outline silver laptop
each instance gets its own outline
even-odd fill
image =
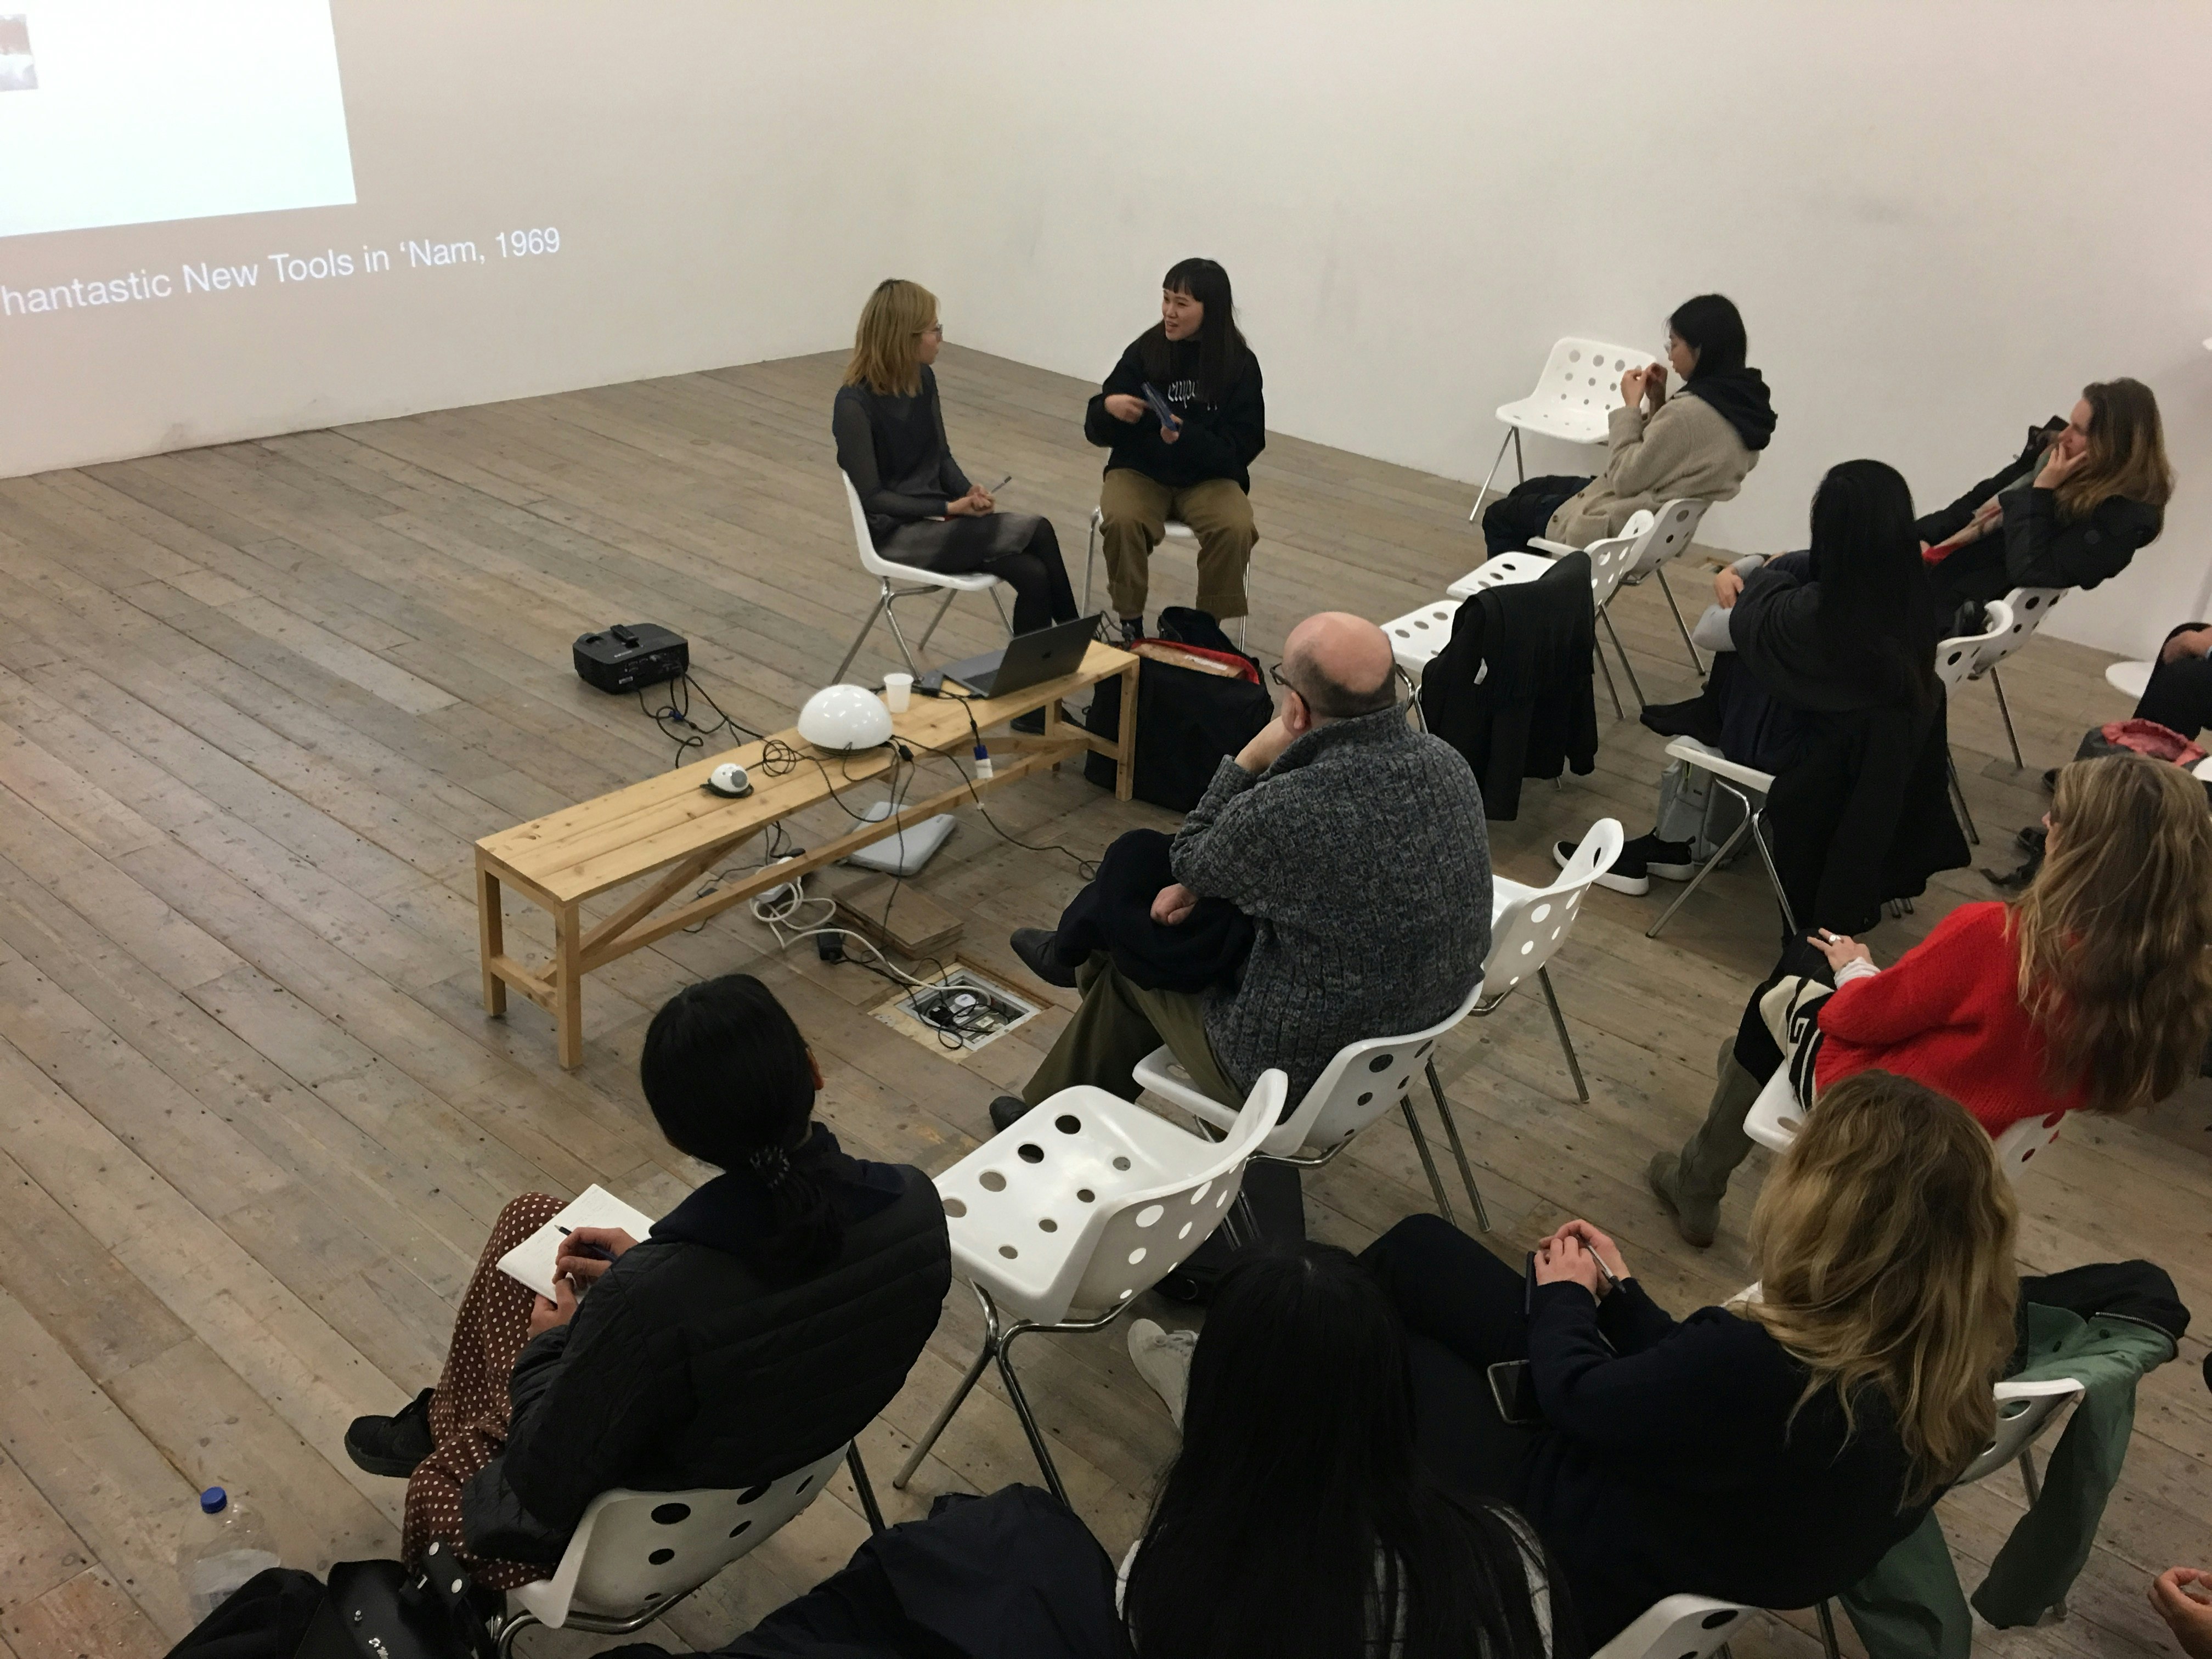
[[[1010,695],[1076,671],[1096,635],[1101,613],[1016,635],[1005,647],[977,655],[922,676],[918,684],[928,688],[953,681],[985,698]]]

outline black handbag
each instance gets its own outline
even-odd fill
[[[503,1597],[477,1585],[441,1540],[432,1542],[421,1571],[411,1572],[398,1561],[387,1559],[334,1563],[326,1586],[301,1570],[274,1568],[249,1579],[177,1644],[168,1659],[497,1659],[492,1623],[502,1611]]]
[[[1147,659],[1139,666],[1133,787],[1136,798],[1176,811],[1188,811],[1204,794],[1223,758],[1235,754],[1265,726],[1274,713],[1255,659],[1238,651],[1212,619],[1194,610],[1171,606],[1161,614],[1158,639],[1235,658],[1249,665],[1251,678],[1229,678]],[[1085,717],[1085,730],[1111,740],[1119,739],[1122,681],[1117,678],[1100,683]],[[1116,762],[1095,751],[1085,757],[1087,781],[1110,790],[1116,782]]]

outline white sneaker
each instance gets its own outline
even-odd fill
[[[1182,1426],[1191,1363],[1199,1335],[1195,1329],[1167,1330],[1152,1320],[1139,1318],[1128,1327],[1127,1345],[1130,1356],[1140,1376],[1163,1399],[1177,1429]]]

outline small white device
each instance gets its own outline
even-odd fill
[[[873,692],[856,685],[836,684],[815,693],[801,708],[796,726],[802,738],[818,749],[848,753],[887,744],[893,733],[890,711]]]
[[[713,793],[730,799],[740,799],[750,795],[754,792],[746,770],[740,763],[726,763],[713,768],[705,787]]]

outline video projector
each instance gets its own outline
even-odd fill
[[[585,634],[574,641],[573,657],[575,672],[586,684],[608,693],[623,693],[637,688],[684,678],[689,668],[688,641],[684,637],[655,623],[617,625],[603,632]]]

